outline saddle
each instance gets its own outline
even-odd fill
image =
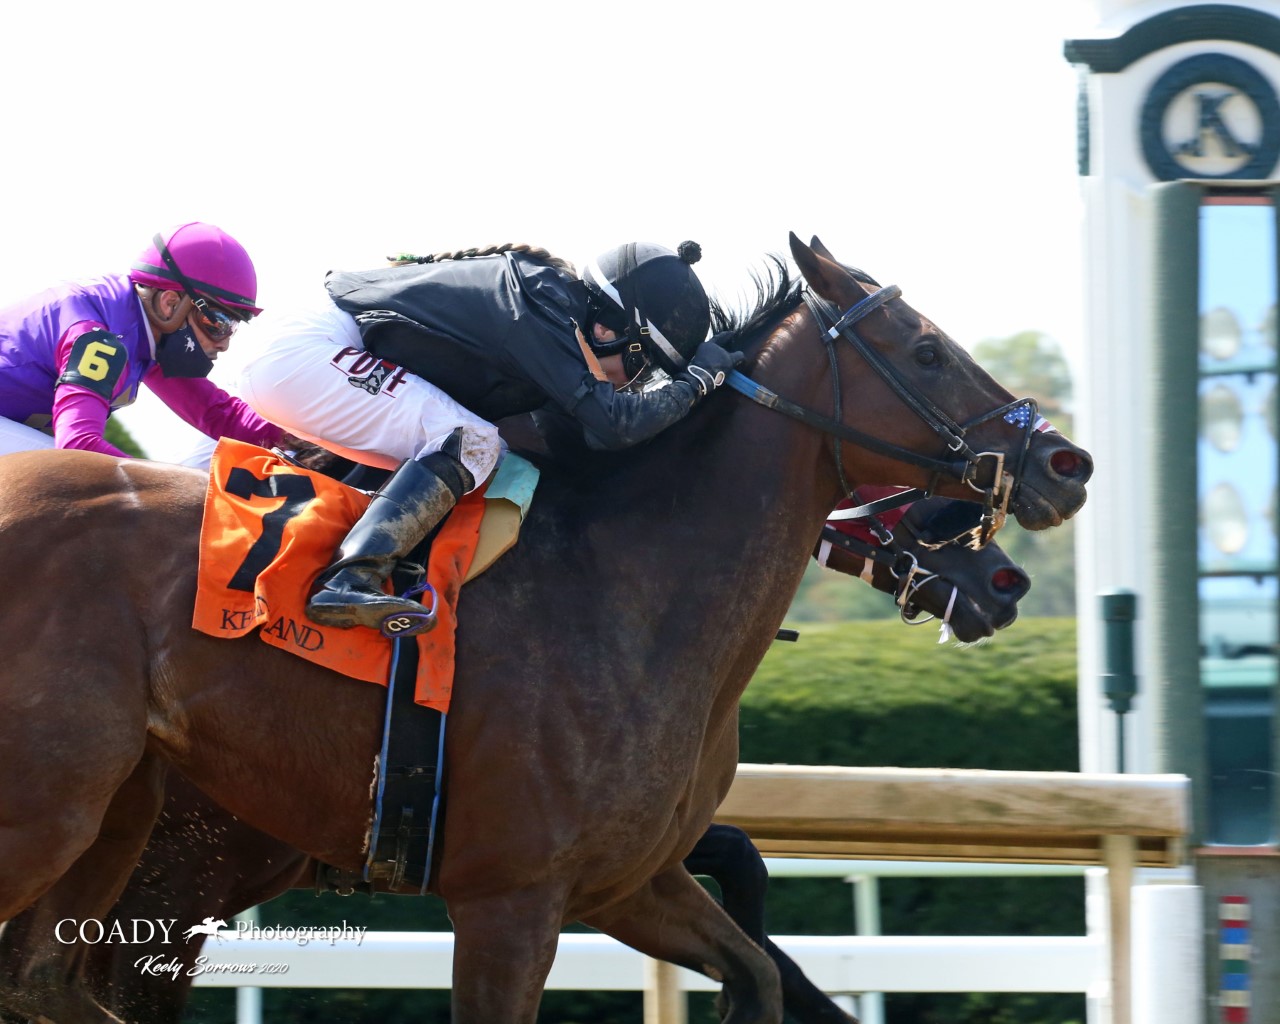
[[[305,601],[313,583],[371,498],[367,493],[291,463],[285,456],[242,442],[223,439],[213,454],[200,538],[200,566],[192,627],[213,637],[236,638],[257,630],[260,640],[355,679],[387,686],[394,652],[391,642],[373,630],[322,627],[305,617]],[[426,575],[437,595],[438,626],[418,638],[417,702],[447,712],[453,677],[455,610],[459,589],[513,546],[538,480],[538,470],[519,456],[508,454],[487,484],[463,497],[446,519],[431,545]]]
[[[324,628],[305,619],[304,606],[312,583],[370,499],[368,493],[292,463],[284,454],[224,439],[214,451],[200,539],[200,564],[193,628],[214,636],[239,637],[256,629],[261,640],[355,678],[385,685],[388,690],[368,858],[364,870],[354,874],[320,863],[316,877],[317,890],[343,893],[428,891],[436,832],[443,812],[443,742],[452,687],[457,598],[462,585],[482,572],[514,544],[537,483],[538,470],[521,457],[507,453],[491,480],[463,498],[437,530],[410,557],[426,564],[428,580],[437,593],[437,628],[415,638],[389,640],[374,630]],[[417,580],[409,569],[393,574],[392,585],[403,593]]]

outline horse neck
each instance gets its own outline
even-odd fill
[[[781,495],[791,504],[800,504],[804,511],[797,513],[813,526],[814,536],[829,512],[845,495],[837,468],[832,440],[819,430],[742,397],[738,399],[739,433],[754,465],[767,476],[787,481]],[[821,332],[808,308],[802,305],[770,333],[755,358],[750,378],[768,389],[818,413],[839,419],[829,374]],[[846,445],[846,460],[853,454]]]
[[[700,524],[703,533],[716,539],[715,547],[733,546],[748,553],[783,545],[809,552],[827,515],[841,496],[830,445],[820,432],[723,388],[709,399],[705,408],[655,441],[649,483],[654,511],[674,506],[682,520]],[[814,395],[815,383],[767,372],[752,377],[783,394]]]
[[[819,432],[722,387],[696,414],[652,441],[624,482],[629,535],[645,548],[674,547],[680,600],[721,609],[750,623],[771,640],[797,588],[827,515],[842,495],[829,440]],[[758,357],[752,376],[773,389],[828,412],[831,401],[821,360],[788,358],[785,353],[794,344],[821,346],[811,321],[798,315],[776,330]],[[646,545],[639,537],[656,527],[654,546]]]

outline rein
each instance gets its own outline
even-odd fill
[[[907,464],[930,470],[933,476],[925,490],[915,489],[843,513],[840,518],[853,518],[901,505],[932,493],[939,476],[945,473],[982,495],[983,511],[979,547],[988,542],[1005,521],[1009,502],[1017,490],[1019,477],[1039,416],[1034,399],[1019,399],[960,424],[904,377],[853,329],[853,325],[902,293],[897,285],[879,288],[843,312],[806,288],[804,300],[821,331],[831,366],[835,409],[841,410],[841,385],[835,342],[844,337],[911,411],[930,427],[956,458],[934,458],[880,439],[786,399],[737,370],[729,372],[725,383],[752,401],[811,426],[834,438],[836,469],[844,493],[853,494],[843,467],[842,444],[847,442]],[[1004,452],[974,450],[965,440],[966,432],[997,417],[1023,429],[1023,440],[1016,454],[1012,473],[1006,472]],[[990,482],[984,483],[977,478],[985,461],[991,462]]]

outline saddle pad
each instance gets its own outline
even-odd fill
[[[528,511],[540,474],[538,469],[525,459],[511,452],[506,452],[484,490],[485,512],[474,557],[463,582],[468,582],[485,570],[516,543],[523,520]]]
[[[201,532],[198,584],[192,628],[215,637],[235,638],[257,629],[261,640],[354,679],[386,685],[392,661],[392,642],[374,630],[358,628],[344,630],[315,624],[305,616],[305,603],[316,577],[327,566],[348,530],[368,505],[371,496],[325,476],[292,465],[278,455],[248,443],[222,439],[213,454]],[[427,575],[438,596],[436,628],[416,639],[419,660],[415,686],[415,702],[447,713],[452,688],[457,598],[473,562],[486,505],[483,487],[461,498],[432,543]],[[499,528],[501,551],[515,542],[509,521]],[[500,504],[527,508],[508,495]]]

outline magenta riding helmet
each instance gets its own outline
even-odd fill
[[[193,293],[193,297],[203,296],[243,315],[245,320],[263,311],[256,305],[257,280],[255,268],[245,249],[232,237],[214,225],[193,221],[158,234],[132,265],[129,277],[136,284],[169,290]]]

